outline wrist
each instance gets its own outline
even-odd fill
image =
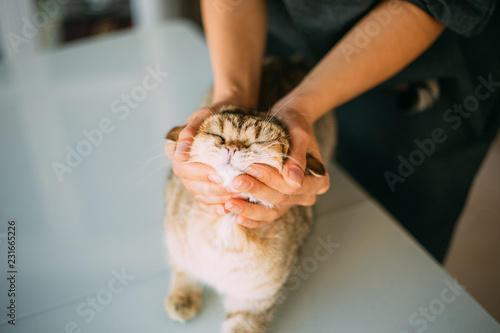
[[[240,105],[248,107],[257,107],[258,103],[258,92],[253,92],[248,89],[241,88],[235,85],[221,87],[221,86],[214,85],[213,103],[222,103],[222,102],[230,104]]]
[[[248,69],[238,71],[238,75],[233,74],[225,75],[214,73],[214,102],[221,101],[230,101],[234,104],[240,105],[253,108],[257,107],[259,102],[260,82],[260,71],[256,71]],[[261,67],[260,62],[257,66]],[[250,68],[254,66],[249,66]]]
[[[299,116],[303,122],[310,126],[312,126],[316,120],[322,117],[315,112],[314,103],[311,103],[307,98],[305,99],[299,94],[289,94],[283,98],[276,103],[272,108],[270,112],[271,114],[275,114],[279,117],[286,117],[290,114],[295,114],[295,117]]]

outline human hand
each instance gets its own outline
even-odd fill
[[[274,111],[280,120],[284,123],[289,135],[290,147],[281,175],[278,171],[268,166],[256,164],[245,170],[247,175],[241,175],[235,178],[232,185],[235,190],[252,194],[256,197],[274,205],[274,208],[268,208],[262,205],[250,203],[243,200],[237,194],[233,194],[230,200],[226,201],[224,206],[226,210],[239,214],[235,221],[249,228],[257,228],[267,225],[282,215],[294,205],[310,206],[316,202],[316,195],[325,193],[329,187],[329,176],[327,172],[322,178],[309,175],[304,176],[304,171],[306,167],[306,153],[311,154],[323,163],[317,142],[312,130],[312,121],[304,114],[291,108],[283,108],[278,112]]]
[[[249,228],[261,227],[270,223],[282,215],[294,205],[310,206],[315,203],[316,195],[326,192],[329,187],[329,178],[328,173],[323,177],[303,176],[306,165],[306,151],[322,162],[317,142],[312,131],[312,123],[302,114],[292,109],[283,110],[283,114],[279,117],[285,125],[290,138],[290,149],[281,174],[276,170],[268,166],[255,164],[246,170],[247,175],[241,175],[235,178],[232,185],[236,192],[231,193],[224,187],[218,173],[211,167],[201,163],[183,163],[189,156],[189,149],[197,129],[204,119],[216,110],[215,106],[207,110],[200,109],[191,116],[186,123],[186,127],[181,131],[177,142],[169,141],[165,148],[167,154],[172,160],[174,173],[178,175],[185,186],[196,198],[201,208],[213,214],[224,215],[230,211],[237,214],[236,222]],[[246,192],[276,206],[270,209],[265,206],[244,201],[237,193]]]
[[[224,209],[224,204],[227,200],[231,199],[231,195],[222,184],[222,181],[216,170],[206,164],[198,163],[185,163],[189,157],[191,146],[198,129],[205,119],[217,111],[220,106],[227,104],[235,104],[230,100],[224,100],[217,103],[202,108],[193,113],[188,119],[183,127],[179,128],[178,137],[172,140],[168,140],[165,146],[165,151],[172,161],[172,170],[181,180],[188,191],[193,194],[198,201],[200,207],[210,213],[223,215],[229,212]]]

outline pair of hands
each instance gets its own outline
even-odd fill
[[[237,214],[236,222],[248,228],[258,228],[270,223],[282,215],[294,205],[310,206],[315,203],[317,194],[325,193],[329,187],[329,177],[327,173],[324,177],[304,176],[304,171],[306,164],[306,151],[321,160],[318,145],[312,130],[312,121],[303,114],[293,109],[278,105],[270,111],[284,123],[290,140],[290,149],[281,174],[275,169],[265,165],[255,164],[246,170],[247,174],[236,177],[233,182],[233,187],[236,191],[229,191],[223,186],[222,182],[214,168],[201,163],[184,163],[189,157],[189,150],[198,128],[204,120],[225,103],[217,103],[197,111],[186,121],[186,126],[180,133],[178,142],[168,141],[165,147],[165,152],[172,159],[173,172],[180,178],[187,190],[193,194],[198,201],[200,207],[209,213],[223,215],[232,212]],[[262,205],[251,203],[241,199],[240,192],[245,192],[277,206],[274,208],[268,208]]]

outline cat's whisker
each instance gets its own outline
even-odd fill
[[[295,162],[300,165],[299,161],[297,159],[293,158],[288,155],[283,154],[282,156]]]
[[[164,153],[166,152],[163,152],[153,157],[146,161],[139,161],[135,164],[143,164],[143,167],[147,165],[153,161],[159,158],[164,157],[169,157]]]
[[[168,160],[167,163],[164,164],[152,172],[150,173],[139,182],[138,185],[140,185],[148,178],[158,171],[165,168],[169,166],[170,162],[170,160]]]
[[[264,150],[264,149],[268,149],[270,147],[274,145],[283,145],[283,144],[279,142],[276,142],[272,143],[267,146],[261,148],[257,151],[260,152]]]
[[[211,115],[214,115],[216,114],[216,112],[210,105],[205,107],[206,108],[213,114]]]
[[[148,154],[149,151],[159,149],[161,148],[162,151],[164,151],[165,142],[161,142],[157,144],[156,144],[151,147],[147,149],[141,154],[140,158],[143,158],[144,155]]]
[[[278,112],[282,110],[285,106],[295,99],[304,89],[304,85],[303,87],[299,89],[299,90],[296,94],[291,97],[281,106],[272,114],[270,118],[263,127],[264,129],[267,125],[271,120],[271,119],[275,117]]]
[[[164,152],[154,157],[147,161],[143,161],[137,162],[137,164],[142,163],[142,165],[135,171],[133,175],[136,176],[143,172],[145,168],[149,165],[154,161],[160,159],[161,162],[163,156],[164,157],[167,159],[168,159],[168,155],[167,157]]]
[[[269,158],[276,157],[283,157],[287,159],[289,159],[299,164],[298,160],[289,156],[289,155],[281,153],[268,153],[264,154],[261,154],[256,157],[262,158],[265,157]]]

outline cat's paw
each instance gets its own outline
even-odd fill
[[[222,333],[264,333],[268,322],[265,318],[266,317],[258,314],[254,314],[249,312],[238,312],[236,313],[228,314],[222,326]]]
[[[168,314],[171,319],[176,321],[183,322],[195,316],[198,312],[201,307],[201,293],[196,291],[189,291],[183,290],[181,291],[173,291],[167,298],[165,304],[166,310]]]

